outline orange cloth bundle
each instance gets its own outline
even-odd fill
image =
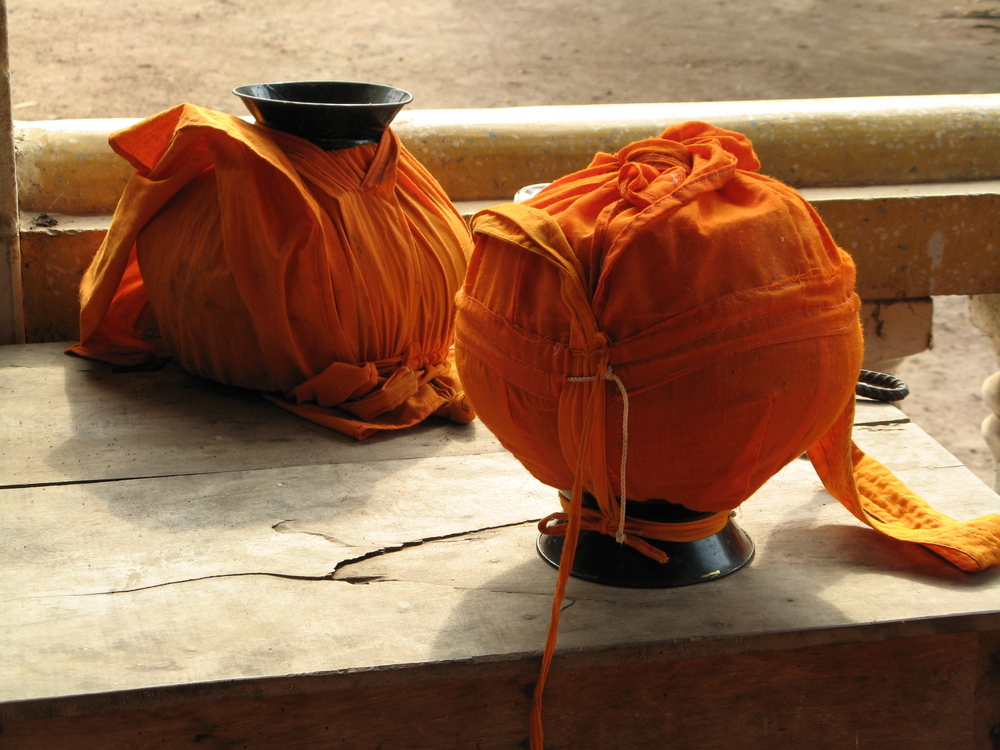
[[[301,138],[190,105],[181,105],[111,136],[111,147],[135,167],[105,240],[81,284],[81,340],[70,353],[130,366],[168,352],[186,369],[209,379],[266,392],[277,403],[306,418],[361,439],[379,430],[408,427],[435,413],[466,423],[474,417],[450,368],[455,295],[465,272],[472,241],[466,225],[438,184],[388,129],[379,142],[328,153]],[[150,311],[166,348],[161,352],[143,332],[150,328]]]
[[[757,173],[758,161],[746,137],[701,123],[687,123],[611,154],[598,154],[588,168],[559,180],[522,205],[506,205],[478,213],[472,225],[477,242],[457,307],[456,356],[460,375],[480,418],[538,480],[573,493],[566,509],[543,522],[541,531],[566,535],[542,674],[535,696],[532,736],[540,747],[540,696],[554,647],[560,604],[581,527],[609,534],[658,560],[664,554],[643,540],[689,541],[709,536],[722,528],[729,514],[790,460],[807,451],[828,490],[863,522],[892,537],[923,544],[963,570],[973,571],[1000,564],[1000,515],[960,523],[937,512],[851,443],[853,412],[863,346],[852,260],[834,242],[814,211],[793,189]],[[636,500],[662,499],[716,515],[696,525],[651,523],[625,517],[621,497]],[[599,510],[580,507],[584,491],[596,497]]]

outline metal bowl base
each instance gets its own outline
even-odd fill
[[[664,563],[659,563],[625,544],[620,544],[612,537],[590,530],[581,530],[571,572],[574,577],[610,586],[636,588],[671,588],[707,582],[734,573],[750,563],[754,556],[756,546],[731,516],[726,526],[713,536],[693,542],[668,542],[646,539],[650,544],[664,551],[669,559]],[[544,560],[555,567],[560,565],[565,537],[540,535],[535,546]]]

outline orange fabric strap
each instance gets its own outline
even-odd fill
[[[627,544],[643,554],[661,563],[666,562],[668,558],[661,550],[647,543],[645,539],[675,542],[693,542],[712,536],[722,530],[728,522],[731,512],[725,511],[712,514],[702,519],[681,523],[662,523],[626,517],[623,543]],[[580,528],[599,532],[612,537],[616,536],[618,523],[609,519],[599,510],[581,506]],[[541,533],[550,536],[566,536],[571,503],[560,495],[560,500],[564,511],[551,514],[539,521],[538,528]]]
[[[851,439],[855,403],[853,397],[845,407],[840,418],[807,453],[827,490],[859,520],[882,534],[901,541],[920,544],[964,571],[973,572],[1000,565],[1000,514],[990,514],[962,522],[934,510],[927,501],[910,490],[883,465],[860,450]]]

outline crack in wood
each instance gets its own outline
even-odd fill
[[[73,479],[15,484],[0,484],[0,490],[15,490],[39,488],[97,484],[154,479],[168,479],[174,477],[199,476],[207,472],[199,472],[188,474],[174,474],[139,476],[117,477],[107,477],[91,479]]]
[[[173,585],[215,579],[236,577],[263,576],[292,580],[311,581],[333,581],[355,585],[365,585],[378,582],[392,582],[396,579],[388,579],[381,575],[349,576],[337,577],[337,573],[347,566],[380,556],[408,549],[428,543],[457,538],[483,532],[518,526],[537,522],[539,518],[520,521],[418,539],[376,549],[359,556],[340,561],[330,573],[318,576],[295,575],[270,572],[244,572],[217,574],[157,583],[133,588],[73,594],[68,596],[100,596],[125,593],[133,593]],[[290,533],[303,533],[326,536],[318,532],[304,531],[296,531]],[[286,521],[271,527],[276,529]]]
[[[896,426],[901,425],[911,422],[908,418],[904,419],[898,418],[887,418],[883,420],[877,420],[865,421],[854,426],[871,427]]]
[[[452,539],[483,532],[519,526],[531,523],[536,523],[541,519],[528,519],[521,521],[513,522],[470,530],[466,530],[409,541],[396,545],[391,545],[373,550],[353,558],[348,558],[337,563],[332,572],[333,580],[345,580],[335,577],[337,573],[347,566],[359,563],[376,557],[408,549],[428,543]]]
[[[380,575],[375,575],[371,576],[360,576],[340,578],[335,580],[356,585],[366,585],[370,583],[384,581],[390,581],[393,579],[386,579]]]
[[[294,528],[289,525],[295,523],[295,519],[281,521],[271,527],[276,533],[291,534],[298,533],[318,536],[331,543],[343,547],[350,547],[355,546],[341,540],[331,535],[321,532]]]
[[[263,576],[293,580],[316,581],[325,581],[332,580],[333,572],[319,576],[309,576],[268,572],[239,572],[233,573],[217,574],[157,583],[128,589],[120,589],[105,591],[92,592],[81,594],[71,594],[71,596],[98,596],[125,593],[131,593],[173,585],[215,579],[236,577]]]
[[[165,474],[145,475],[111,476],[86,479],[71,479],[15,484],[0,485],[0,490],[11,490],[98,484],[107,484],[138,481],[206,476],[211,475],[215,476],[230,473],[242,473],[244,470],[218,471],[207,471],[200,471],[183,473],[177,472]]]

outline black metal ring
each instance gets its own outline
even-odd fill
[[[901,380],[889,374],[861,369],[856,387],[856,395],[883,402],[894,402],[904,399],[909,393],[908,386]]]

